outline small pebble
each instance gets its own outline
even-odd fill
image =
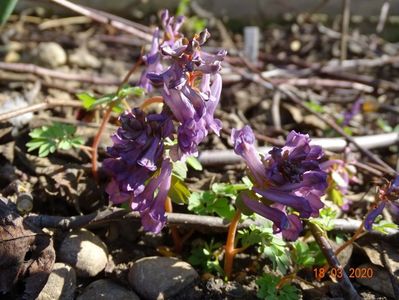
[[[69,55],[69,62],[82,68],[98,68],[102,65],[101,64],[100,60],[89,52],[85,47],[81,47],[83,48],[79,48],[73,52]]]
[[[110,280],[99,279],[101,280],[94,281],[85,288],[83,293],[76,299],[79,300],[93,300],[104,299],[109,300],[107,299],[118,300],[141,300],[133,291],[129,290],[122,286],[117,284]]]
[[[161,300],[171,297],[181,292],[191,284],[198,278],[198,274],[190,264],[175,258],[165,257],[159,257],[154,256],[140,259],[135,262],[129,272],[129,282],[136,292],[144,298]]]
[[[37,59],[39,64],[47,67],[51,67],[54,68],[65,64],[67,60],[67,56],[65,51],[59,44],[52,42],[44,42],[46,43],[41,43],[38,45],[37,52]]]
[[[50,300],[55,299],[66,300],[70,300],[74,299],[74,295],[76,287],[76,274],[74,269],[70,266],[63,263],[55,263],[52,271],[50,274],[46,284],[36,300]]]
[[[71,232],[65,238],[62,243],[57,257],[61,261],[69,264],[74,267],[78,276],[83,277],[93,277],[103,271],[108,261],[108,251],[106,245],[93,233],[84,229]]]

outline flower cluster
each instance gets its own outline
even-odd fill
[[[113,146],[108,148],[108,153],[111,157],[103,161],[103,166],[112,178],[106,189],[111,201],[115,204],[129,202],[132,210],[140,212],[144,229],[158,233],[163,227],[166,221],[164,205],[170,187],[172,171],[172,161],[182,160],[186,155],[196,155],[198,145],[211,130],[218,135],[221,128],[221,122],[213,117],[221,93],[222,81],[220,74],[221,62],[226,54],[224,50],[214,55],[202,51],[201,47],[211,35],[206,30],[188,40],[179,31],[185,17],[171,17],[165,9],[161,16],[164,33],[162,37],[159,29],[155,29],[150,51],[142,57],[146,65],[139,82],[140,86],[150,91],[156,87],[160,88],[164,103],[163,111],[158,114],[147,114],[140,109],[136,108],[121,115],[119,119],[121,125],[112,138]],[[177,136],[177,143],[168,149],[165,148],[165,139],[170,138],[173,142]]]
[[[258,154],[254,145],[254,135],[249,125],[240,130],[233,129],[232,134],[235,153],[243,157],[249,169],[249,174],[254,184],[251,192],[242,194],[242,200],[248,208],[274,222],[274,233],[281,232],[284,238],[295,241],[302,229],[301,218],[317,217],[323,205],[320,199],[327,187],[327,173],[320,168],[320,164],[323,152],[320,146],[311,146],[309,136],[292,131],[288,136],[284,148],[274,148],[264,158]]]
[[[144,59],[147,64],[147,69],[143,72],[140,82],[141,86],[151,90],[155,86],[160,87],[164,102],[170,110],[175,120],[179,122],[179,126],[177,130],[178,138],[178,147],[175,152],[176,159],[188,155],[196,155],[198,145],[207,135],[210,130],[218,135],[221,128],[221,122],[213,117],[215,110],[220,98],[222,82],[219,72],[221,68],[221,62],[226,54],[225,49],[214,55],[201,50],[201,46],[205,43],[210,36],[209,32],[205,30],[189,40],[178,32],[184,20],[182,17],[175,18],[168,15],[166,10],[162,14],[163,27],[165,32],[163,40],[160,38],[158,30],[155,31],[151,49]],[[163,63],[168,66],[163,67]]]
[[[399,203],[395,202],[399,199],[399,175],[394,180],[385,185],[379,189],[377,196],[378,203],[373,206],[373,208],[367,215],[364,222],[364,226],[366,230],[370,231],[372,230],[372,226],[374,222],[378,215],[380,215],[385,207],[388,207],[395,215],[399,215]]]
[[[108,153],[112,158],[104,159],[103,166],[112,178],[105,191],[110,195],[110,199],[114,204],[118,204],[129,201],[132,209],[141,213],[144,227],[150,230],[155,231],[163,227],[164,221],[164,210],[163,206],[169,189],[170,182],[171,164],[169,159],[163,159],[164,149],[164,139],[171,136],[174,130],[172,122],[168,116],[164,114],[145,114],[142,110],[135,108],[130,112],[126,112],[119,117],[121,125],[112,137],[113,146],[108,148]],[[156,198],[154,199],[155,191],[159,189]],[[153,224],[156,222],[152,219],[158,220],[158,224]]]

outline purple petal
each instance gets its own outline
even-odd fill
[[[234,150],[236,154],[242,156],[250,170],[252,175],[255,179],[257,184],[261,186],[265,181],[265,170],[256,149],[254,145],[255,138],[251,128],[247,125],[239,131],[233,128],[231,136],[234,146]]]
[[[118,183],[114,180],[111,180],[109,184],[107,185],[106,190],[105,190],[110,197],[110,199],[113,203],[114,204],[120,204],[127,201],[131,199],[131,195],[128,193],[122,192],[120,191]]]
[[[165,208],[165,203],[167,195],[169,191],[171,180],[172,165],[169,160],[165,160],[162,165],[161,173],[159,176],[161,183],[159,187],[158,193],[156,197],[152,202],[151,207],[142,212],[141,215],[142,219],[141,219],[144,230],[149,231],[156,233],[159,233],[165,225],[166,221]]]
[[[275,208],[270,207],[254,199],[252,199],[246,194],[242,192],[242,199],[245,205],[254,212],[273,222],[274,224],[274,233],[277,233],[288,226],[288,220],[286,214],[280,210]]]
[[[380,202],[377,206],[376,208],[369,212],[365,219],[364,226],[365,229],[369,231],[373,230],[372,229],[372,226],[377,216],[381,214],[385,206],[385,202]]]
[[[290,214],[292,215],[288,215],[288,224],[287,228],[282,230],[282,234],[285,239],[290,241],[294,241],[298,239],[299,235],[303,228],[302,225],[302,223],[298,216],[294,215]]]
[[[300,213],[301,217],[307,218],[311,216],[312,212],[312,209],[309,203],[305,198],[298,196],[287,193],[289,192],[280,191],[274,188],[264,189],[254,187],[253,190],[264,197],[268,200],[282,204],[293,208]]]

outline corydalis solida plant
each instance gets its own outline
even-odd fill
[[[259,214],[273,222],[273,228],[275,233],[281,232],[284,238],[296,241],[302,229],[301,218],[317,217],[323,205],[320,199],[327,187],[327,173],[320,168],[321,159],[324,154],[320,146],[311,146],[309,136],[292,131],[288,136],[284,147],[280,148],[274,147],[266,156],[261,157],[256,150],[254,145],[255,137],[250,127],[246,126],[240,130],[233,129],[232,136],[235,153],[243,157],[249,169],[249,175],[254,185],[251,191],[243,192],[241,198],[246,207],[252,211]]]
[[[224,50],[214,55],[202,51],[201,47],[211,35],[206,30],[190,39],[185,38],[179,31],[184,21],[183,17],[171,18],[166,10],[161,16],[164,33],[162,39],[159,28],[155,30],[150,52],[142,57],[146,65],[139,82],[140,86],[150,91],[159,88],[164,103],[162,112],[157,114],[147,114],[138,107],[129,112],[124,112],[119,118],[121,126],[112,137],[113,146],[108,148],[108,154],[112,157],[105,160],[103,166],[112,178],[106,189],[111,201],[116,204],[129,202],[132,210],[140,212],[143,228],[148,231],[159,232],[164,226],[166,221],[165,210],[165,203],[170,186],[172,173],[172,161],[184,160],[187,155],[196,155],[198,145],[207,135],[211,130],[218,135],[221,128],[221,122],[213,117],[214,112],[219,101],[222,85],[222,80],[219,73],[221,62],[226,54]],[[172,146],[164,146],[167,138],[177,142]]]

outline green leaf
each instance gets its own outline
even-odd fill
[[[3,25],[9,17],[16,6],[17,0],[2,0],[0,6],[0,25]]]
[[[219,216],[228,220],[230,220],[234,217],[235,211],[234,207],[233,207],[227,199],[224,198],[220,198],[216,201],[215,201],[211,207],[211,210]]]
[[[214,243],[213,238],[209,243],[205,242],[191,249],[191,254],[188,259],[189,263],[195,266],[201,267],[204,271],[218,274],[220,275],[224,273],[219,263],[218,257],[220,253],[220,249],[221,245],[220,243]]]
[[[38,148],[42,145],[46,143],[47,139],[35,138],[26,144],[26,145],[28,148],[28,150],[26,151],[30,152]]]
[[[315,112],[322,113],[324,112],[324,108],[318,103],[313,100],[309,100],[311,101],[306,101],[304,104],[310,109]]]
[[[330,207],[325,207],[320,211],[320,215],[319,218],[311,218],[309,221],[317,225],[324,231],[329,231],[333,229],[334,227],[334,219],[335,219],[337,215],[337,211]]]
[[[186,204],[191,194],[189,190],[185,184],[180,178],[173,175],[172,176],[171,183],[171,187],[168,194],[171,199],[174,203],[182,204]]]
[[[95,108],[100,105],[104,105],[104,104],[108,105],[112,102],[118,100],[118,98],[113,92],[112,94],[108,94],[103,96],[104,97],[99,98],[93,103],[90,105],[88,109],[91,110]]]
[[[216,194],[212,191],[205,191],[198,193],[199,192],[192,193],[188,200],[188,209],[193,212],[200,215],[211,215],[215,214],[219,216],[228,220],[230,220],[234,217],[235,210],[233,206],[229,200]]]
[[[91,94],[86,92],[82,92],[82,93],[77,94],[78,100],[79,98],[82,102],[83,107],[87,110],[89,110],[96,100],[96,98],[92,95]]]
[[[59,142],[58,147],[58,148],[63,150],[67,150],[71,149],[72,145],[70,142],[71,141],[63,140]]]
[[[136,97],[140,97],[144,95],[145,91],[143,88],[139,87],[137,87],[125,86],[119,91],[118,96],[119,99],[122,99],[128,96],[132,95]]]
[[[331,188],[333,189],[329,189],[328,194],[329,197],[336,205],[341,206],[344,204],[343,199],[343,193],[342,195],[341,191],[336,188]]]
[[[398,230],[398,225],[393,223],[386,220],[382,220],[375,224],[373,224],[372,229],[382,233],[385,234],[392,233],[393,230]]]
[[[203,170],[203,168],[201,164],[198,159],[192,156],[188,156],[190,157],[187,157],[186,161],[188,165],[192,167],[194,170],[201,171]]]
[[[184,181],[186,179],[188,170],[187,167],[186,163],[181,161],[177,161],[172,163],[173,164],[173,168],[172,171],[174,175]]]
[[[53,151],[50,151],[54,149],[54,143],[45,143],[47,144],[43,144],[39,149],[39,153],[38,151],[39,157],[46,157],[50,152],[53,153]]]
[[[290,284],[285,284],[279,289],[277,289],[277,285],[280,281],[280,277],[270,274],[265,274],[256,280],[256,284],[258,285],[259,289],[256,296],[260,299],[271,300],[296,300],[300,298],[299,291],[296,287]]]
[[[83,143],[83,139],[74,135],[76,131],[75,127],[71,125],[58,123],[55,123],[50,126],[45,126],[32,130],[29,134],[32,139],[25,145],[28,147],[27,151],[30,152],[34,150],[38,149],[38,155],[41,157],[45,157],[50,153],[54,153],[58,149],[68,150],[72,147],[79,147]]]
[[[253,186],[253,184],[251,180],[246,176],[245,175],[242,179],[242,181],[246,186],[248,190],[251,190]]]
[[[231,198],[235,198],[237,195],[239,190],[240,191],[248,189],[246,188],[248,187],[244,184],[239,184],[219,183],[214,183],[211,188],[213,192],[219,195],[226,196]]]

